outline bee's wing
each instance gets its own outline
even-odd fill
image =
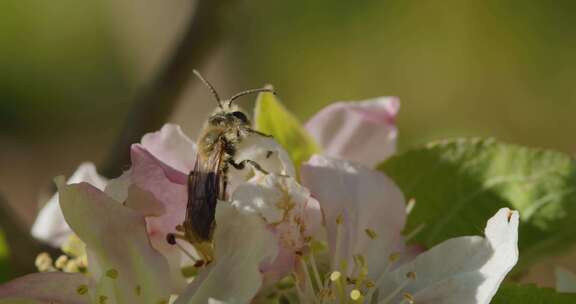
[[[186,211],[186,217],[184,223],[185,229],[192,233],[194,237],[198,238],[198,241],[205,241],[210,240],[214,225],[214,221],[217,201],[224,198],[224,188],[221,169],[223,158],[223,149],[218,145],[208,159],[204,160],[197,156],[195,167],[189,174],[188,181],[188,199]]]

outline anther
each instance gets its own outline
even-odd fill
[[[401,254],[397,252],[393,252],[395,253],[390,254],[388,258],[389,263],[393,263],[397,261],[401,256]]]
[[[364,297],[361,292],[357,289],[353,289],[350,293],[350,297],[354,302],[361,303],[363,302]]]
[[[107,296],[103,295],[101,295],[101,297],[100,295],[98,299],[99,303],[100,304],[105,304],[107,302],[108,298]]]
[[[87,293],[88,291],[88,286],[86,285],[80,285],[76,290],[76,291],[79,295],[83,295]]]
[[[416,278],[416,273],[412,271],[411,272],[407,272],[406,274],[406,278],[413,280],[417,279]]]
[[[54,268],[52,265],[53,261],[49,254],[45,252],[41,253],[36,257],[35,264],[39,272],[45,272],[54,270]]]
[[[406,206],[406,214],[409,215],[412,211],[415,206],[416,202],[417,201],[413,198],[410,198]]]
[[[366,229],[365,230],[365,231],[369,238],[373,240],[377,238],[378,236],[376,232],[373,230],[368,228]]]
[[[341,277],[341,273],[339,271],[335,271],[330,274],[330,279],[333,283],[334,282],[338,281]]]
[[[106,271],[105,275],[110,278],[114,279],[118,278],[119,273],[118,270],[114,269],[110,269]]]
[[[340,225],[343,224],[343,216],[341,213],[336,219],[336,224]]]
[[[69,260],[68,256],[64,255],[62,255],[58,257],[54,264],[56,268],[62,269],[65,268],[65,267]]]

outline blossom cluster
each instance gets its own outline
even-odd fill
[[[214,260],[206,266],[192,244],[180,239],[171,244],[166,239],[185,220],[188,195],[188,173],[194,170],[198,146],[177,125],[167,124],[159,131],[145,135],[140,142],[131,146],[131,167],[118,178],[108,180],[100,176],[92,163],[83,163],[68,180],[57,178],[58,192],[42,209],[32,230],[34,236],[63,250],[59,258],[40,253],[36,262],[39,272],[22,277],[0,286],[0,303],[82,303],[336,303],[489,303],[507,274],[517,262],[519,213],[505,208],[498,210],[487,222],[483,236],[463,236],[447,240],[431,248],[425,248],[410,241],[418,231],[405,231],[406,220],[415,202],[405,197],[393,180],[374,167],[395,153],[397,134],[395,119],[399,109],[399,101],[391,96],[360,102],[341,102],[330,105],[311,118],[305,127],[321,151],[301,164],[292,161],[287,151],[272,138],[252,133],[237,146],[236,161],[251,160],[266,168],[265,173],[248,166],[242,170],[230,170],[227,200],[218,201],[213,239]]]

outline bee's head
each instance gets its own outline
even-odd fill
[[[218,109],[210,116],[208,121],[210,125],[216,126],[229,127],[233,126],[250,125],[250,121],[244,112],[240,111],[236,106],[231,109],[224,110]]]

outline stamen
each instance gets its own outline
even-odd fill
[[[318,302],[315,296],[315,292],[314,288],[312,284],[312,279],[309,272],[308,267],[305,262],[303,258],[298,258],[302,268],[304,272],[305,277],[304,279],[307,289],[307,291],[314,300],[314,302]]]
[[[415,206],[416,202],[417,201],[413,198],[410,198],[408,202],[406,208],[406,214],[409,215],[412,211]]]
[[[311,250],[309,254],[309,259],[310,259],[309,263],[311,264],[312,271],[317,285],[319,289],[321,289],[325,287],[323,282],[322,281],[318,270],[317,265],[314,254],[315,253]]]
[[[365,231],[369,238],[373,240],[377,238],[378,237],[377,233],[373,230],[369,228],[365,229]]]
[[[118,270],[114,269],[110,269],[106,271],[105,275],[110,278],[113,279],[119,278],[118,277],[119,273]]]
[[[99,296],[98,301],[99,304],[105,304],[107,302],[108,298],[108,297],[104,295],[100,295],[102,296]]]
[[[70,273],[75,273],[80,271],[79,264],[75,261],[77,260],[70,260],[65,266],[62,270],[65,272]]]
[[[86,285],[80,285],[76,290],[76,291],[79,295],[83,295],[87,293],[88,291],[88,286]]]
[[[345,293],[345,291],[342,273],[338,271],[333,271],[330,275],[330,280],[333,284],[332,285],[336,290],[335,294],[336,293],[340,303],[346,303],[347,301]]]
[[[425,223],[422,223],[409,233],[405,236],[405,240],[406,242],[412,239],[426,227]]]
[[[338,269],[337,266],[338,266],[338,262],[340,259],[340,251],[342,234],[343,216],[340,214],[336,219],[336,226],[337,224],[336,233],[336,241],[334,259],[332,262],[332,269]]]
[[[59,269],[64,269],[69,261],[69,260],[68,256],[64,255],[60,255],[62,256],[59,256],[54,264],[55,267]]]
[[[53,267],[53,261],[49,254],[45,252],[41,253],[36,257],[35,264],[39,272],[44,272],[53,271],[57,270]]]
[[[298,277],[296,273],[292,273],[293,278],[295,283],[294,284],[298,297],[299,298],[301,303],[306,303],[308,299],[302,290],[299,283]]]
[[[415,302],[413,295],[410,293],[404,293],[403,295],[403,299],[401,303],[402,304],[404,303],[409,304],[414,304]]]
[[[353,289],[350,293],[350,300],[351,298],[353,302],[358,303],[363,303],[364,299],[364,297],[360,291],[361,290],[355,289]]]
[[[386,268],[383,273],[379,276],[375,283],[373,283],[375,287],[379,287],[386,276],[391,270],[394,264],[400,259],[401,255],[401,254],[397,252],[394,252],[389,255],[388,260],[388,264]],[[377,288],[376,288],[369,290],[367,297],[368,301],[366,302],[370,303],[372,302],[372,298]]]
[[[414,272],[409,272],[405,274],[406,278],[403,282],[396,287],[386,298],[379,302],[379,304],[384,304],[388,303],[395,297],[411,282],[416,279],[416,273]],[[408,294],[409,296],[409,293],[405,293],[405,295]]]

